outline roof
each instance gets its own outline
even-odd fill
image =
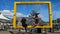
[[[0,13],[0,19],[11,20],[7,18],[2,14]]]

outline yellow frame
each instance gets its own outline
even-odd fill
[[[52,28],[52,7],[51,2],[47,1],[49,2],[14,2],[14,14],[13,23],[13,27],[16,28],[24,28],[21,26],[17,26],[16,23],[16,5],[19,4],[48,4],[49,16],[49,24],[51,25],[47,26],[37,26],[34,28]],[[31,24],[30,26],[26,27],[28,28],[32,28]]]

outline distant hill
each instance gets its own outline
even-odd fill
[[[60,23],[60,18],[55,19],[57,20],[53,20],[53,23],[56,23],[54,22]]]
[[[31,18],[30,17],[25,17],[28,20],[26,22],[28,25],[31,25],[35,21]],[[47,23],[40,18],[39,18],[39,23],[40,25],[46,25]],[[21,22],[20,21],[21,21],[22,17],[17,17],[17,20],[18,22],[17,23],[19,23],[21,25]],[[19,23],[20,22],[20,23]]]

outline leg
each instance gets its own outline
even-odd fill
[[[25,26],[25,30],[27,33],[27,28]]]
[[[41,28],[37,28],[37,33],[41,33]]]

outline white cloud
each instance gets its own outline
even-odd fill
[[[17,17],[25,17],[27,16],[21,13],[17,13]]]
[[[6,16],[13,16],[13,11],[11,10],[12,11],[8,10],[2,10],[1,13]]]
[[[8,17],[13,18],[13,13],[14,15],[13,11],[15,10],[3,10],[1,11],[0,11],[4,16]],[[21,13],[16,12],[18,13],[16,14],[18,18],[19,17],[28,17],[30,15],[25,15]],[[40,14],[38,16],[41,18],[45,17],[44,16]]]
[[[0,11],[3,15],[9,17],[13,17],[13,13],[14,15],[13,11],[15,10],[3,10],[1,11]],[[27,16],[21,13],[18,13],[17,11],[17,17],[24,17]]]
[[[53,11],[53,18],[60,18],[60,11],[56,10],[57,11]]]
[[[41,18],[45,17],[41,14],[37,15]]]

